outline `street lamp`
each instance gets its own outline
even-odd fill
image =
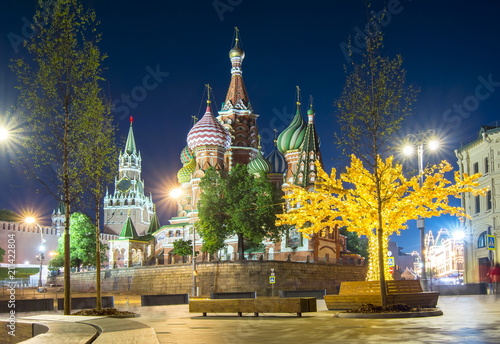
[[[466,266],[467,258],[466,253],[467,255],[466,248],[467,243],[466,240],[466,235],[465,230],[464,230],[460,228],[453,231],[452,235],[454,240],[454,249],[457,254],[456,258],[457,276],[459,282],[460,272],[460,271],[458,263],[460,257],[458,255],[458,243],[461,243],[463,248],[463,254],[462,258],[463,262],[462,268],[463,278],[463,283],[467,283],[466,274]]]
[[[35,256],[37,260],[40,261],[39,279],[38,283],[38,287],[42,289],[42,273],[43,263],[45,256],[44,252],[45,250],[45,245],[44,247],[45,240],[43,236],[43,231],[41,227],[36,221],[37,220],[33,217],[27,217],[24,222],[28,224],[33,224],[37,226],[39,230],[40,234],[40,239],[39,254]]]
[[[192,295],[194,296],[198,296],[197,293],[197,276],[198,274],[196,268],[196,253],[195,249],[196,241],[196,228],[194,224],[192,227],[193,231],[192,248],[192,272],[193,276],[192,283]],[[169,193],[170,197],[177,200],[179,203],[178,199],[183,195],[183,190],[180,188],[175,188],[177,189],[172,189]]]
[[[435,133],[432,129],[427,131],[415,134],[410,134],[406,136],[407,143],[403,149],[403,153],[408,156],[413,155],[415,146],[417,148],[417,152],[419,175],[419,184],[421,188],[423,184],[423,173],[424,169],[423,164],[423,155],[425,146],[430,151],[434,151],[438,149],[439,145],[439,141],[435,137]],[[420,231],[421,257],[422,268],[421,281],[422,288],[425,292],[429,290],[426,269],[425,239],[425,228],[424,219],[419,216],[417,220],[417,226]]]
[[[0,141],[4,141],[8,139],[9,135],[9,130],[7,128],[1,127],[0,128]]]
[[[196,233],[196,229],[195,225],[192,226],[193,230],[193,249],[192,253],[193,271],[193,275],[192,294],[194,296],[198,296],[197,293],[197,276],[196,263],[195,240]]]

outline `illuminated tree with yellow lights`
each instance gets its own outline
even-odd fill
[[[389,236],[407,228],[407,222],[419,217],[426,218],[447,214],[463,217],[467,216],[462,208],[449,205],[449,196],[460,197],[460,193],[469,192],[475,195],[484,194],[485,190],[476,188],[480,174],[470,175],[455,172],[453,182],[445,178],[445,173],[452,170],[451,165],[446,161],[428,168],[423,172],[424,180],[421,187],[419,183],[419,175],[407,179],[404,175],[401,164],[395,164],[392,157],[385,159],[378,158],[378,175],[375,175],[366,168],[361,160],[351,154],[351,165],[339,176],[334,168],[329,176],[317,163],[318,173],[314,190],[310,191],[297,186],[290,186],[285,197],[291,209],[288,213],[278,215],[277,225],[295,225],[298,231],[306,235],[316,233],[327,227],[346,226],[348,230],[369,237],[369,268],[367,280],[392,279],[387,267],[383,268],[383,275],[379,270],[386,262],[380,263],[378,232],[382,233],[383,250],[387,251]]]

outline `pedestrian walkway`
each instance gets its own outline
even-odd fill
[[[97,317],[70,317],[61,315],[59,311],[50,314],[37,312],[30,314],[25,314],[24,318],[42,323],[51,322],[69,324],[60,330],[56,325],[54,331],[63,334],[61,343],[65,342],[64,333],[70,332],[88,335],[67,322],[99,328],[101,333],[96,342],[103,344],[127,343],[200,344],[243,343],[248,344],[283,343],[287,344],[316,343],[459,343],[500,343],[500,299],[496,299],[494,295],[475,295],[473,296],[440,296],[438,306],[445,315],[435,317],[392,319],[357,319],[335,318],[336,311],[328,311],[323,300],[318,300],[318,313],[305,313],[300,318],[293,314],[263,314],[255,318],[251,312],[241,317],[232,314],[214,315],[203,317],[199,314],[188,312],[188,305],[159,306],[141,307],[135,298],[126,298],[124,302],[117,305],[118,309],[131,311],[141,314],[139,318],[117,319]],[[35,336],[34,343],[38,343]]]
[[[129,306],[128,310],[140,313],[142,317],[132,320],[141,322],[153,328],[161,344],[194,344],[229,343],[233,344],[298,343],[429,343],[500,343],[500,300],[496,301],[494,295],[475,295],[473,296],[443,296],[439,298],[438,307],[443,310],[444,315],[435,317],[396,319],[352,319],[334,318],[336,311],[328,311],[323,301],[318,301],[318,313],[304,313],[300,319],[294,315],[287,316],[280,314],[255,317],[251,314],[240,318],[233,315],[227,315],[202,317],[197,314],[189,314],[187,305],[145,307]]]

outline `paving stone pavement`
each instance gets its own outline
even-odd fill
[[[217,316],[209,314],[208,318],[195,313],[189,314],[187,305],[145,307],[131,306],[119,307],[140,313],[141,317],[133,320],[149,325],[155,330],[160,343],[170,344],[253,343],[263,344],[270,343],[400,343],[500,343],[500,299],[496,300],[494,295],[476,295],[472,296],[441,296],[438,305],[445,315],[434,317],[395,319],[352,319],[334,318],[336,311],[327,311],[323,300],[318,301],[318,313],[304,313],[300,319],[294,315],[272,314],[256,317],[249,313],[241,318],[225,314]]]

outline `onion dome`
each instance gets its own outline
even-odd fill
[[[186,145],[182,151],[180,157],[180,159],[183,165],[185,165],[191,161],[191,160],[194,156],[188,146]]]
[[[237,38],[234,46],[229,52],[229,57],[231,58],[235,57],[239,57],[242,59],[244,59],[245,55],[244,51],[240,48],[238,41],[238,39]]]
[[[287,165],[286,161],[284,157],[279,151],[276,146],[271,153],[266,157],[266,160],[270,162],[272,167],[271,172],[272,173],[285,173],[287,169]]]
[[[236,35],[235,40],[235,44],[233,48],[229,51],[229,56],[231,60],[234,57],[239,57],[242,59],[244,59],[245,55],[244,51],[240,48],[239,43],[239,32],[238,28],[235,28],[235,33]]]
[[[222,147],[227,150],[230,146],[231,142],[231,138],[229,133],[211,113],[210,102],[208,99],[205,115],[190,129],[187,138],[188,147],[193,151],[198,147],[205,146],[215,146]]]
[[[292,121],[288,127],[282,131],[278,137],[277,144],[279,151],[284,155],[287,151],[299,149],[303,142],[305,134],[306,126],[307,126],[301,114],[300,109],[300,102],[297,102],[297,110],[295,115]]]
[[[192,173],[194,172],[196,166],[196,162],[195,158],[192,158],[187,164],[178,171],[177,176],[178,180],[180,184],[188,182],[191,180]]]
[[[254,174],[265,175],[271,172],[272,168],[272,166],[270,162],[264,158],[259,150],[256,157],[249,162],[247,166],[249,173]]]

